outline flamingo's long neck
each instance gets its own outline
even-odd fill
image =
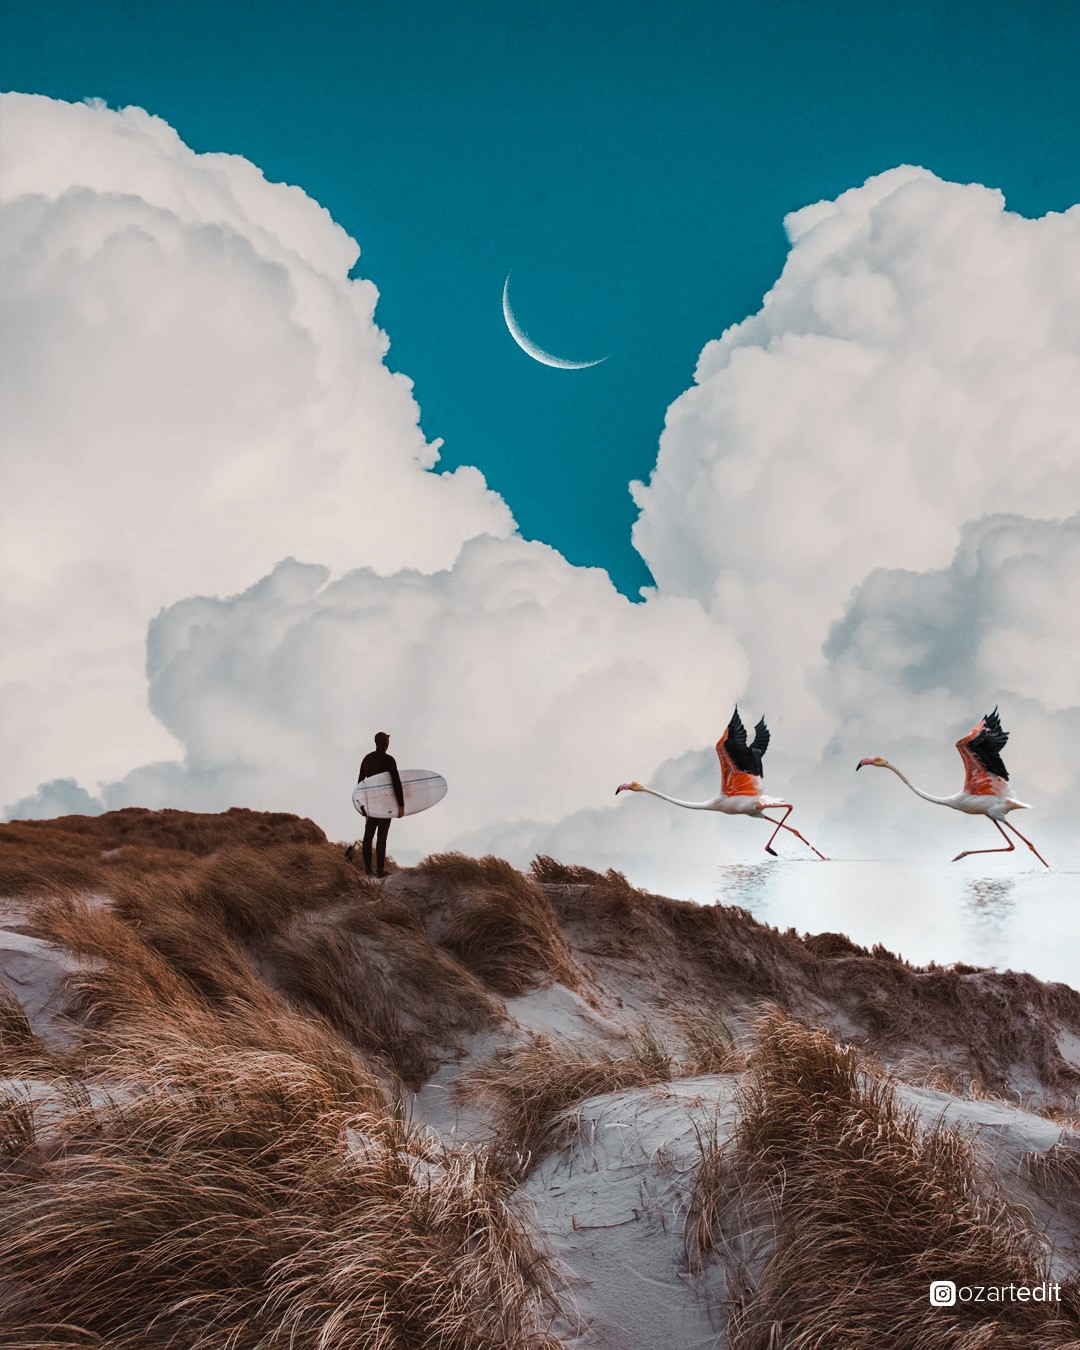
[[[704,810],[712,809],[713,801],[696,802],[686,801],[669,796],[658,791],[644,786],[638,790],[676,805],[687,809]]]
[[[888,768],[895,774],[919,797],[932,803],[951,806],[955,804],[950,798],[932,795],[924,791],[912,783],[898,768],[886,761],[882,766]]]

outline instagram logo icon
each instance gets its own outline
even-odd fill
[[[955,1282],[948,1280],[938,1280],[932,1282],[930,1286],[929,1298],[932,1306],[939,1307],[953,1306],[956,1302],[956,1287]]]

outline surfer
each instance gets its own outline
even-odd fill
[[[375,750],[365,755],[360,768],[358,784],[367,778],[380,773],[389,773],[398,806],[398,819],[404,815],[404,794],[396,760],[387,753],[390,739],[389,733],[379,732],[374,736]],[[385,857],[390,818],[377,818],[367,817],[365,812],[366,822],[362,847],[365,869],[368,875],[372,875],[372,844],[375,843],[375,876],[385,877]],[[351,858],[355,844],[346,853]]]

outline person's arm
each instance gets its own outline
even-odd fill
[[[390,766],[389,771],[391,775],[392,783],[399,808],[398,815],[400,819],[404,814],[404,796],[402,784],[396,763],[396,761],[393,757],[387,756]]]

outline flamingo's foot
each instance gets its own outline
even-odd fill
[[[967,852],[962,852],[954,857],[952,860],[954,862],[958,861],[967,856]]]
[[[765,850],[768,854],[775,857],[778,856],[773,848],[767,845],[766,844]]]

